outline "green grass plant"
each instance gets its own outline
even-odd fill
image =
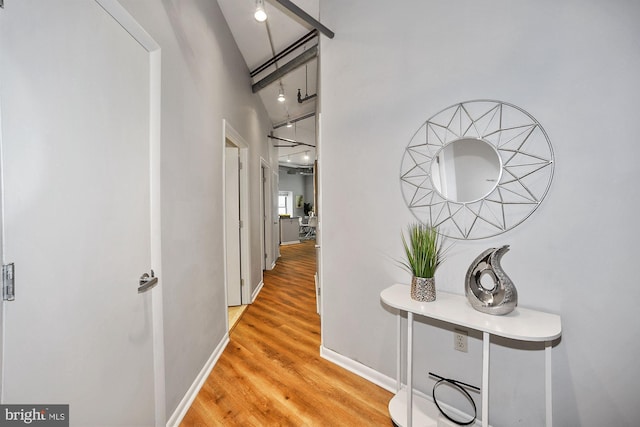
[[[427,278],[433,278],[437,269],[444,259],[443,242],[442,238],[435,227],[419,223],[413,223],[408,226],[408,240],[402,232],[402,240],[406,256],[406,261],[400,264],[416,277]]]

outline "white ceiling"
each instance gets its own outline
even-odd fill
[[[278,54],[314,29],[276,2],[265,1],[265,8],[268,18],[264,23],[257,22],[253,16],[256,5],[255,0],[217,0],[220,6],[238,46],[247,64],[248,68],[252,71],[273,57],[273,53]],[[313,114],[316,110],[317,97],[300,104],[297,99],[298,88],[303,96],[316,94],[317,70],[318,59],[313,59],[303,66],[284,76],[281,80],[286,99],[284,103],[277,101],[280,86],[278,82],[273,83],[258,92],[271,120],[272,124],[276,126],[306,115]],[[290,128],[283,126],[274,130],[274,136],[293,140],[316,146],[316,121],[314,116],[297,122]],[[301,145],[293,148],[279,148],[280,164],[303,166],[313,164],[315,157],[315,148]],[[291,0],[299,7],[314,18],[318,18],[319,0]],[[318,43],[318,36],[277,62],[278,67],[282,66]],[[253,78],[251,83],[255,83],[276,70],[276,66],[272,65]],[[284,141],[272,140],[277,145],[293,145]],[[273,51],[269,41],[269,32],[273,45]]]

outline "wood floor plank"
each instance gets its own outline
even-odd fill
[[[320,340],[320,319],[316,312],[314,272],[316,268],[314,240],[300,244],[281,247],[281,256],[275,269],[265,272],[263,288],[256,301],[247,308],[231,333],[230,341],[182,422],[182,427],[237,426],[392,426],[387,407],[391,393],[321,358],[319,354]]]

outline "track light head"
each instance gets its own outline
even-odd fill
[[[256,7],[254,15],[254,17],[258,22],[262,22],[266,21],[267,17],[267,15],[264,6],[264,0],[256,0]]]

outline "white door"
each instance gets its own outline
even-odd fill
[[[269,215],[269,203],[271,199],[269,189],[269,178],[270,172],[265,165],[261,165],[262,196],[261,201],[262,229],[262,250],[263,254],[262,259],[262,269],[265,270],[270,269],[270,252],[269,247],[271,246],[270,237],[270,231],[271,231]]]
[[[280,227],[279,220],[279,176],[277,171],[274,171],[272,177],[272,187],[271,191],[272,197],[272,236],[274,236],[272,240],[274,257],[274,264],[280,256],[280,237],[279,239],[280,234],[279,227]]]
[[[70,404],[71,426],[145,426],[154,425],[154,394],[151,292],[138,294],[139,277],[153,267],[150,260],[150,54],[95,2],[84,0],[44,1],[22,0],[7,2],[0,12],[0,86],[4,215],[4,262],[15,263],[15,300],[4,304],[4,353],[3,404]]]
[[[227,146],[225,149],[225,218],[226,240],[226,268],[227,290],[227,305],[230,306],[242,305],[241,271],[240,230],[240,210],[239,149],[234,146]]]

